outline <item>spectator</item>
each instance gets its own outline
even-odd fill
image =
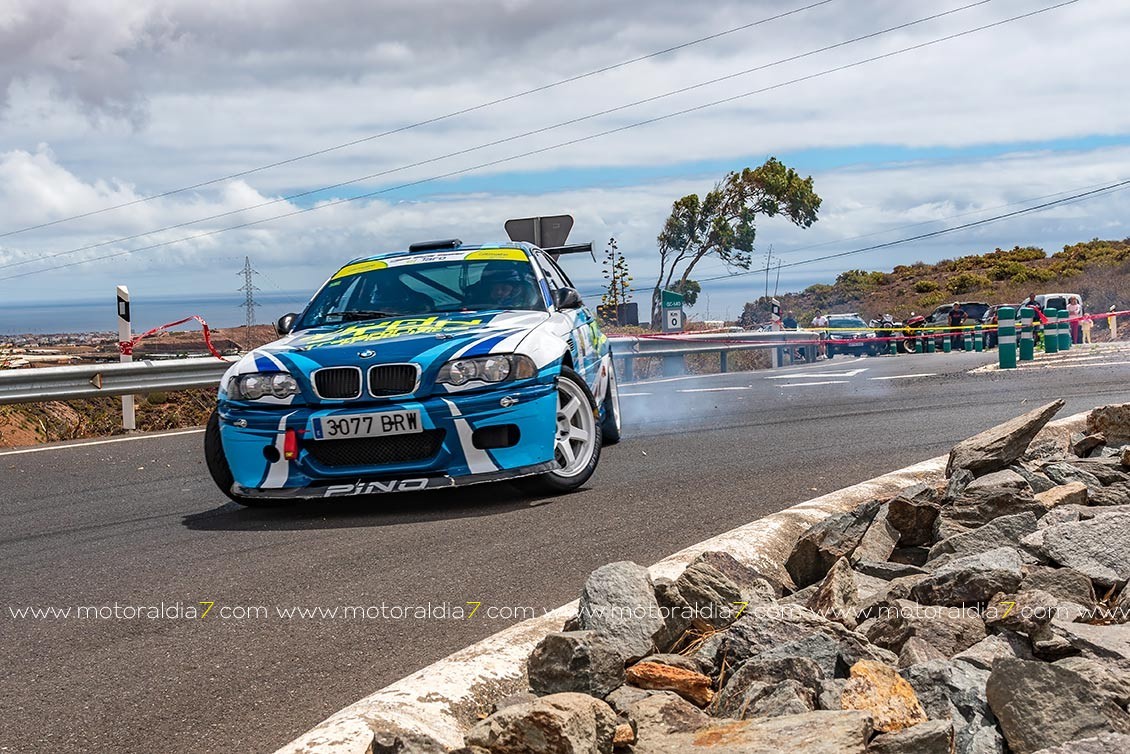
[[[785,330],[798,330],[798,323],[792,311],[787,311],[785,317],[782,322],[782,325]]]
[[[1093,326],[1093,321],[1089,319],[1086,319],[1081,322],[1081,335],[1083,344],[1088,344],[1092,343],[1091,334]]]
[[[951,330],[951,345],[955,350],[964,348],[961,327],[966,320],[968,315],[960,306],[959,302],[954,302],[952,307],[948,315],[949,323]]]
[[[1073,296],[1070,299],[1067,307],[1072,343],[1077,344],[1082,343],[1082,331],[1080,318],[1083,316],[1083,308],[1078,298]]]
[[[812,321],[812,327],[818,329],[826,329],[828,325],[828,318],[822,314],[818,309]]]

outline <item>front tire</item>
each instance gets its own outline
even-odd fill
[[[522,480],[523,486],[532,492],[557,494],[572,491],[582,486],[593,474],[598,463],[602,444],[602,431],[595,400],[585,381],[571,368],[563,366],[558,380],[557,403],[557,428],[555,438],[555,458],[562,467],[557,470]]]
[[[233,493],[234,478],[223,450],[218,411],[214,409],[207,422],[204,438],[204,453],[206,465],[213,480],[222,493],[235,502],[248,507],[275,507],[286,504],[286,501],[267,499],[250,498]]]
[[[621,418],[617,378],[614,361],[609,358],[609,380],[603,407],[604,411],[604,417],[601,422],[602,447],[617,444],[621,438]]]

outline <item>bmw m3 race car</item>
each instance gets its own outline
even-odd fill
[[[430,489],[511,478],[550,493],[568,491],[585,483],[597,467],[602,447],[620,440],[620,416],[616,376],[607,338],[552,254],[526,242],[470,247],[453,240],[412,245],[409,250],[356,259],[340,269],[321,287],[301,314],[288,314],[278,321],[280,340],[247,353],[225,373],[205,435],[205,457],[211,475],[224,494],[245,505],[264,505],[297,498],[329,498]]]

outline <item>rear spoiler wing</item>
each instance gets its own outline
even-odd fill
[[[586,253],[590,254],[595,262],[596,260],[592,241],[587,243],[575,244],[553,247],[548,247],[541,249],[556,261],[561,255],[567,254],[582,253]]]

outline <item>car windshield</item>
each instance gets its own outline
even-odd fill
[[[397,316],[507,309],[546,311],[546,304],[537,284],[532,265],[521,251],[522,259],[466,259],[467,253],[436,255],[419,258],[402,257],[351,264],[339,271],[319,292],[303,314],[295,329]]]
[[[846,318],[831,318],[829,321],[829,328],[834,329],[865,329],[869,326],[860,318],[856,317],[848,317]]]

